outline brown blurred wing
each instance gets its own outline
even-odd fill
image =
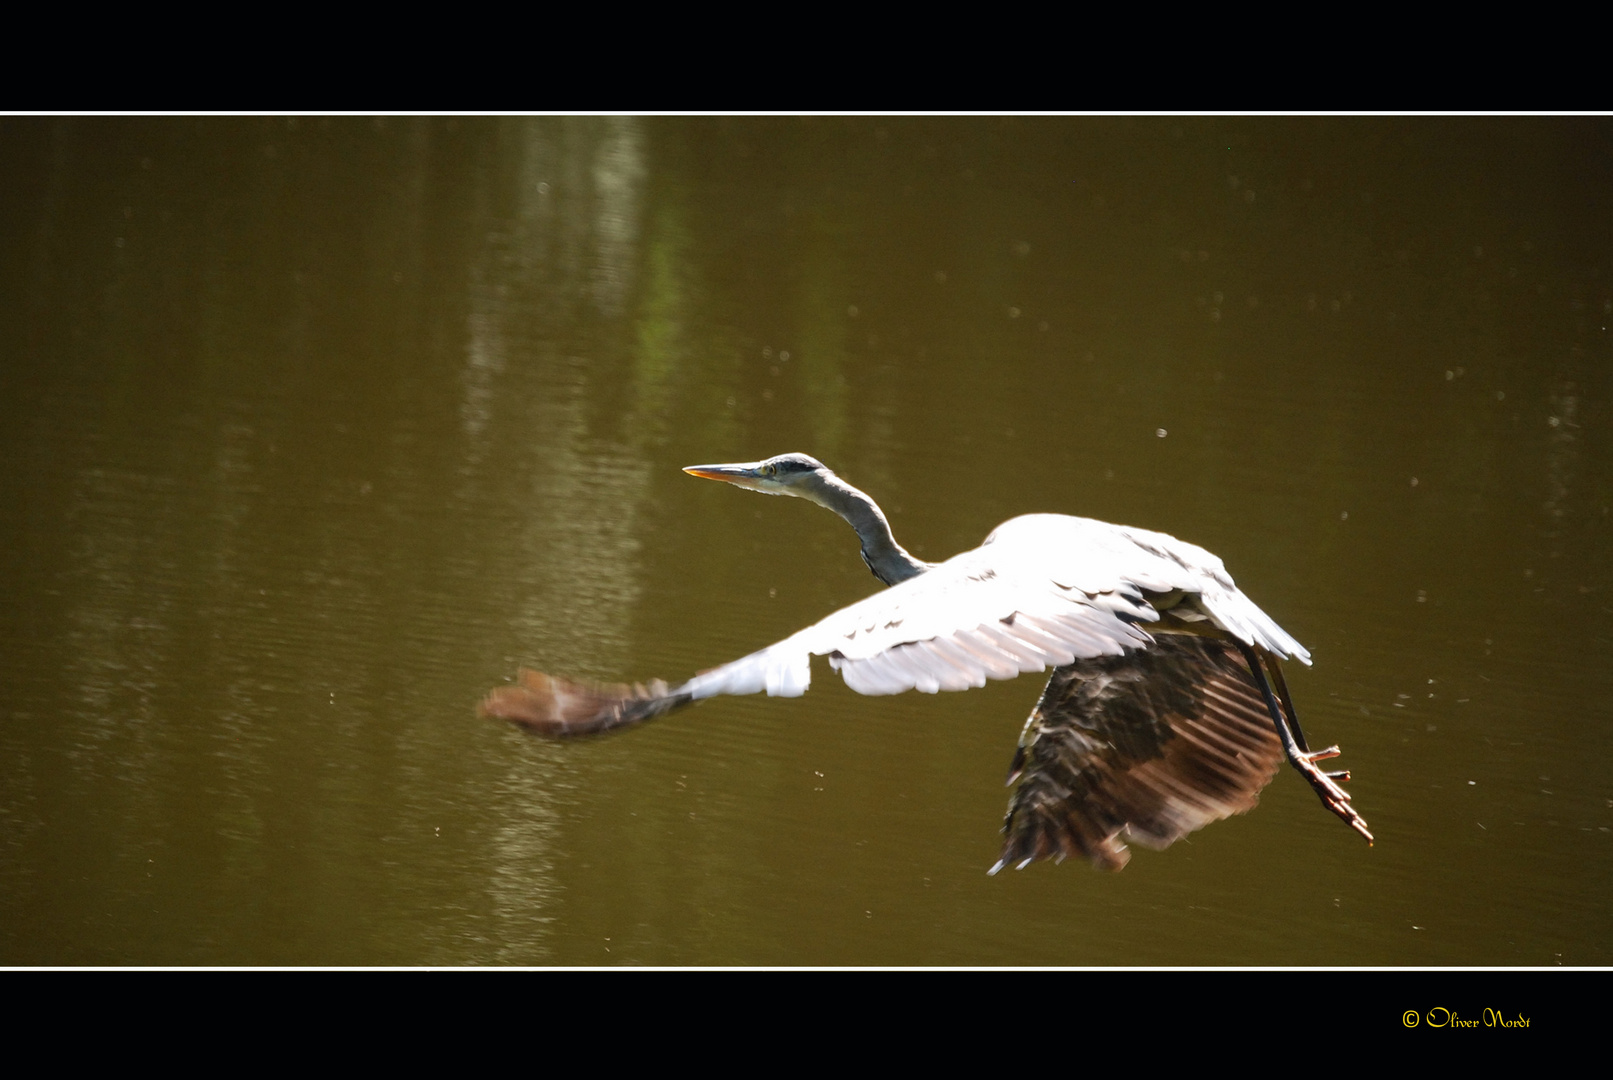
[[[1153,646],[1121,656],[1097,656],[1057,668],[1026,728],[1013,766],[1019,782],[1009,804],[1001,861],[992,869],[1052,857],[1085,856],[1100,868],[1118,870],[1129,860],[1126,839],[1157,850],[1216,820],[1251,810],[1284,756],[1270,716],[1243,658],[1234,644],[1204,637],[1157,633]]]
[[[558,738],[597,734],[642,723],[676,709],[692,700],[688,694],[673,692],[659,679],[646,684],[612,685],[578,683],[522,668],[517,683],[490,691],[478,709],[483,716],[513,722],[537,734]]]

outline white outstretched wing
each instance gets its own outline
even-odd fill
[[[1195,596],[1195,607],[1234,637],[1277,654],[1310,660],[1306,651],[1237,589],[1217,558],[1202,549],[1162,534],[1058,515],[1028,515],[1003,524],[981,546],[836,613],[774,645],[689,680],[677,690],[697,699],[723,694],[800,695],[810,684],[810,656],[825,655],[853,689],[866,694],[968,689],[998,679],[1147,647],[1153,640],[1143,626],[1160,618],[1147,596],[1181,594]]]
[[[636,724],[695,700],[726,694],[802,695],[811,683],[811,656],[825,655],[853,690],[872,695],[966,689],[999,679],[1149,647],[1154,641],[1145,627],[1161,618],[1149,598],[1193,599],[1173,609],[1177,618],[1208,620],[1245,643],[1310,662],[1305,650],[1238,590],[1215,555],[1165,535],[1060,515],[1027,515],[1002,524],[983,545],[835,613],[777,643],[670,688],[657,681],[644,686],[588,686],[532,672],[488,695],[481,711],[550,735],[586,734]]]

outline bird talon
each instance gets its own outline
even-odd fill
[[[1365,821],[1350,804],[1351,796],[1336,781],[1348,780],[1350,775],[1348,770],[1325,772],[1315,767],[1314,763],[1317,759],[1338,756],[1338,747],[1331,747],[1323,751],[1299,755],[1300,760],[1296,764],[1328,809],[1366,839],[1370,846],[1374,839]]]

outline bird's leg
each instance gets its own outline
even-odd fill
[[[1297,716],[1279,670],[1273,671],[1287,709],[1286,716],[1280,707],[1264,668],[1252,647],[1237,641],[1255,682],[1265,699],[1288,761],[1306,779],[1328,809],[1365,838],[1371,845],[1373,837],[1365,821],[1350,804],[1350,797],[1336,781],[1349,779],[1348,771],[1326,772],[1316,766],[1316,762],[1339,756],[1339,748],[1334,746],[1318,751],[1309,751],[1298,725]]]
[[[1289,727],[1300,750],[1309,752],[1307,741],[1297,717],[1297,712],[1294,706],[1278,661],[1271,654],[1263,654],[1264,667],[1281,702]],[[1349,779],[1346,771],[1341,778]]]

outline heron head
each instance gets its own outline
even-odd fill
[[[801,453],[787,453],[756,462],[706,465],[686,467],[685,472],[697,477],[728,482],[740,487],[768,494],[812,498],[832,472],[816,459]]]

